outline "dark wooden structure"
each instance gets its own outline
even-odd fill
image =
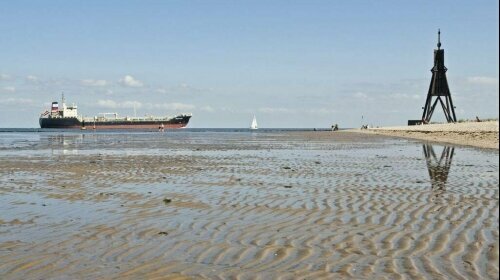
[[[408,126],[419,125],[423,124],[423,121],[421,120],[408,120]]]
[[[432,77],[426,101],[425,105],[423,108],[422,123],[426,124],[430,122],[436,106],[439,102],[444,112],[447,122],[457,122],[454,105],[453,104],[446,76],[447,69],[444,64],[444,51],[441,47],[440,36],[440,31],[438,31],[438,40],[437,49],[434,50],[434,67],[431,69]]]

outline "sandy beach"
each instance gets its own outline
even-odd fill
[[[437,142],[441,142],[458,145],[472,146],[482,148],[495,149],[499,150],[499,125],[498,121],[490,121],[486,122],[472,122],[441,124],[435,124],[411,126],[384,127],[378,128],[372,128],[365,130],[356,129],[351,131],[366,133],[371,133],[390,136],[416,139]]]
[[[498,279],[499,243],[499,174],[498,151],[439,145],[353,132],[201,133],[173,133],[103,134],[81,133],[0,134],[0,279]]]

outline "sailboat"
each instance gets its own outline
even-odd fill
[[[251,130],[255,130],[258,129],[257,121],[255,116],[254,114],[253,118],[250,128]]]

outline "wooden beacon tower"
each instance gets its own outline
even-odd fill
[[[457,122],[454,105],[453,104],[446,76],[447,69],[444,64],[444,51],[441,47],[440,36],[440,29],[438,32],[438,40],[437,49],[434,50],[434,67],[431,69],[432,77],[426,101],[425,105],[423,108],[422,123],[426,124],[429,123],[434,112],[436,105],[440,103],[448,123]],[[436,97],[434,101],[432,100]]]

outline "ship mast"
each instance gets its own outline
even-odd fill
[[[62,105],[66,104],[65,103],[65,101],[64,92],[62,92],[62,99],[61,97]]]

